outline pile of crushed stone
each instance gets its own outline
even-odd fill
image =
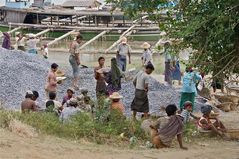
[[[0,100],[4,106],[10,109],[20,109],[20,105],[22,100],[24,99],[25,93],[28,90],[35,90],[39,92],[40,96],[38,100],[40,106],[44,106],[45,97],[45,93],[44,88],[47,74],[49,70],[51,64],[46,60],[40,57],[32,55],[27,54],[20,51],[15,50],[11,51],[0,48],[0,70],[1,74],[0,79]],[[160,112],[160,107],[165,106],[169,104],[174,104],[178,105],[180,97],[180,93],[171,86],[167,86],[163,84],[152,78],[151,78],[150,82],[149,91],[150,113],[156,114]],[[96,100],[95,89],[96,82],[94,78],[94,72],[93,68],[86,68],[80,70],[80,79],[79,84],[80,88],[86,88],[89,90],[89,94]],[[135,89],[131,81],[122,81],[122,89],[120,92],[123,96],[123,102],[126,108],[126,114],[130,115],[130,106],[134,96]],[[61,101],[66,92],[67,88],[71,87],[72,81],[72,73],[71,68],[61,68],[59,69],[63,69],[67,78],[62,84],[58,86],[57,98]],[[136,71],[132,73],[133,77],[137,72]],[[79,90],[76,95],[80,94]]]

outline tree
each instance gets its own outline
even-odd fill
[[[239,5],[238,0],[180,0],[175,7],[168,7],[168,1],[164,0],[108,0],[108,2],[112,2],[116,7],[120,7],[125,13],[131,16],[136,16],[143,12],[148,13],[153,20],[158,21],[161,29],[166,30],[170,37],[171,38],[183,39],[183,41],[175,48],[182,49],[189,46],[196,50],[190,57],[190,63],[206,73],[211,73],[216,78],[220,78],[224,79],[234,73],[239,73]],[[162,22],[158,20],[160,16],[160,11],[167,8],[168,10],[167,14],[169,18]]]

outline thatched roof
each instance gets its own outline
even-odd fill
[[[65,2],[61,5],[64,7],[87,7],[85,8],[92,7],[97,7],[102,4],[101,3],[101,2],[97,0],[69,0]]]

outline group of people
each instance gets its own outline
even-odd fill
[[[151,130],[155,133],[151,133],[152,141],[158,148],[163,147],[169,147],[174,137],[177,136],[181,148],[186,149],[182,144],[182,140],[183,124],[189,122],[191,117],[196,120],[198,128],[204,130],[212,131],[221,136],[226,130],[223,124],[216,118],[211,118],[210,114],[212,110],[212,107],[208,105],[202,107],[201,109],[203,116],[199,118],[193,115],[195,95],[197,95],[196,84],[198,82],[202,79],[201,76],[190,67],[187,67],[183,79],[183,83],[179,113],[175,104],[166,107],[166,112],[169,117],[169,119],[166,125],[158,127],[151,126]],[[61,102],[57,101],[57,85],[61,83],[57,78],[56,73],[58,69],[58,65],[53,63],[47,77],[47,81],[45,87],[47,100],[45,106],[47,112],[54,112],[58,115],[60,120],[64,122],[68,120],[73,115],[81,111],[93,112],[93,106],[91,98],[87,95],[88,90],[83,89],[80,96],[74,96],[75,91],[79,90],[78,82],[80,75],[80,70],[79,65],[81,64],[78,49],[83,38],[79,33],[70,45],[69,50],[69,62],[71,65],[73,72],[73,79],[72,88],[67,89],[67,93]],[[105,57],[98,57],[98,65],[94,70],[94,75],[96,82],[96,94],[98,101],[103,100],[110,100],[110,110],[116,110],[123,115],[125,108],[121,101],[122,97],[119,92],[122,88],[121,85],[121,81],[125,76],[125,72],[127,67],[127,63],[131,64],[131,49],[127,42],[127,38],[122,38],[121,42],[117,48],[117,56],[111,59],[111,67],[109,68],[105,67]],[[149,104],[148,95],[150,74],[155,70],[152,58],[152,54],[149,43],[145,42],[142,46],[144,50],[141,58],[142,62],[143,70],[139,71],[132,81],[135,87],[135,96],[131,104],[131,109],[133,113],[133,118],[135,119],[138,112],[143,113],[144,118],[149,118]],[[165,79],[170,86],[174,75],[181,82],[181,73],[178,59],[173,61],[170,52],[170,43],[165,43]],[[36,100],[39,95],[36,91],[28,91],[26,94],[26,98],[22,103],[21,107],[23,112],[30,111],[37,111],[38,107]],[[19,43],[18,49],[25,49]],[[173,65],[173,70],[180,71],[172,73],[172,63]],[[215,119],[215,122],[210,121]]]
[[[33,34],[24,35],[20,32],[16,32],[15,35],[15,48],[16,50],[20,50],[26,52],[26,51],[31,54],[38,54],[37,45],[40,41],[40,39],[38,38]],[[11,42],[11,35],[7,32],[3,32],[5,33],[2,33],[3,38],[2,43],[2,47],[9,50],[15,49],[14,48]],[[48,48],[47,44],[44,44],[41,48],[42,54],[44,58],[48,58]]]

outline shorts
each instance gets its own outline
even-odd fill
[[[74,56],[70,55],[69,60],[69,64],[70,62],[73,72],[73,74],[74,78],[78,78],[79,76],[79,67],[76,60]]]
[[[38,54],[37,49],[30,49],[29,48],[28,53],[33,54]]]

